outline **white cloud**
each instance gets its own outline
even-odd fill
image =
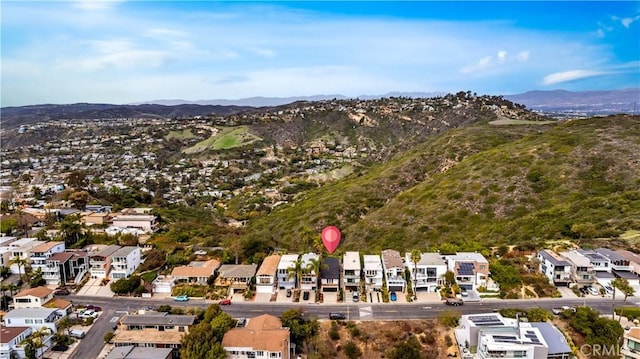
[[[620,21],[623,26],[628,29],[632,23],[638,20],[640,20],[640,14],[639,16],[633,17],[634,18],[629,17],[621,19]]]
[[[79,9],[91,11],[98,11],[111,9],[118,3],[123,0],[77,0],[72,3],[74,7]]]
[[[566,71],[553,73],[545,76],[542,83],[545,85],[552,85],[584,79],[609,74],[609,72],[602,71],[588,70],[572,70]]]
[[[516,57],[517,60],[522,61],[528,61],[530,57],[530,51],[526,51],[528,50],[519,52],[517,56]]]
[[[500,63],[504,63],[505,60],[507,55],[507,52],[503,50],[502,50],[498,52],[497,56]]]

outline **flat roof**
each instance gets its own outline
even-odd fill
[[[49,241],[51,242],[46,242],[38,245],[32,248],[31,251],[32,253],[41,252],[46,252],[61,244],[64,245],[64,242],[60,241]]]
[[[257,264],[243,265],[236,265],[224,264],[218,270],[219,274],[219,278],[245,278],[252,277],[255,275],[257,268]]]
[[[607,258],[611,261],[613,262],[622,261],[626,260],[623,256],[610,249],[606,248],[596,248],[594,251],[599,254]]]
[[[385,268],[404,268],[404,263],[398,251],[390,249],[382,250],[381,254],[382,260]]]
[[[127,325],[182,325],[186,326],[193,325],[197,317],[194,315],[173,315],[165,313],[154,312],[143,314],[132,314],[126,315],[120,320],[120,324]]]
[[[364,263],[364,267],[365,269],[374,270],[382,270],[382,261],[380,256],[378,255],[364,255],[363,257]]]
[[[475,261],[479,263],[488,263],[487,259],[480,253],[474,252],[459,252],[454,255],[446,255],[444,256],[450,260],[457,261],[466,261],[471,260]]]
[[[346,252],[343,257],[343,266],[344,270],[361,270],[360,256],[359,252],[355,252],[351,251],[352,252]]]
[[[552,251],[543,249],[538,252],[538,254],[551,263],[555,266],[570,266],[571,264],[566,260],[562,258],[556,253]]]
[[[34,307],[36,308],[20,308],[14,309],[6,313],[4,316],[5,319],[10,318],[8,319],[15,318],[44,318],[48,317],[59,309],[55,308],[40,308]]]
[[[578,252],[574,250],[573,251],[569,251],[561,252],[559,254],[564,257],[571,261],[574,265],[582,267],[587,267],[592,266],[591,262],[589,259]]]
[[[546,342],[548,347],[548,355],[566,353],[573,353],[567,342],[565,337],[560,330],[550,323],[544,322],[530,322],[529,324],[533,327],[538,329]]]
[[[112,254],[112,257],[125,257],[136,250],[140,250],[140,248],[135,246],[124,246],[126,247],[122,247]]]
[[[300,254],[286,254],[282,255],[278,265],[278,269],[286,269],[292,266],[294,262],[298,259],[299,255]]]

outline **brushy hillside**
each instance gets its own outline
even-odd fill
[[[310,230],[317,233],[326,225],[338,225],[343,231],[341,250],[352,249],[370,251],[391,247],[402,251],[414,248],[431,249],[446,243],[467,250],[502,244],[540,244],[549,239],[572,238],[583,240],[598,237],[615,237],[630,229],[640,230],[640,117],[612,116],[604,118],[571,121],[553,125],[493,126],[483,121],[447,131],[418,145],[383,164],[358,171],[348,178],[307,193],[293,204],[275,210],[267,216],[251,221],[246,229],[249,247],[270,246],[300,249],[300,235]]]

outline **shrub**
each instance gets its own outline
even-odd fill
[[[340,339],[340,335],[338,331],[333,329],[331,329],[328,333],[330,338],[335,341]]]
[[[358,358],[362,356],[362,352],[360,348],[352,341],[347,341],[344,346],[344,352],[346,356],[350,359],[354,359]]]
[[[103,338],[105,343],[109,343],[113,338],[115,336],[114,332],[107,332],[104,336]]]

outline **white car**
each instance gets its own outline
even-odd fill
[[[98,317],[98,313],[92,310],[83,310],[85,311],[81,311],[78,315],[78,317],[83,319],[94,318],[94,319]]]
[[[590,287],[592,286],[588,287],[588,290],[590,294],[596,296],[600,295],[600,292],[594,287]]]

